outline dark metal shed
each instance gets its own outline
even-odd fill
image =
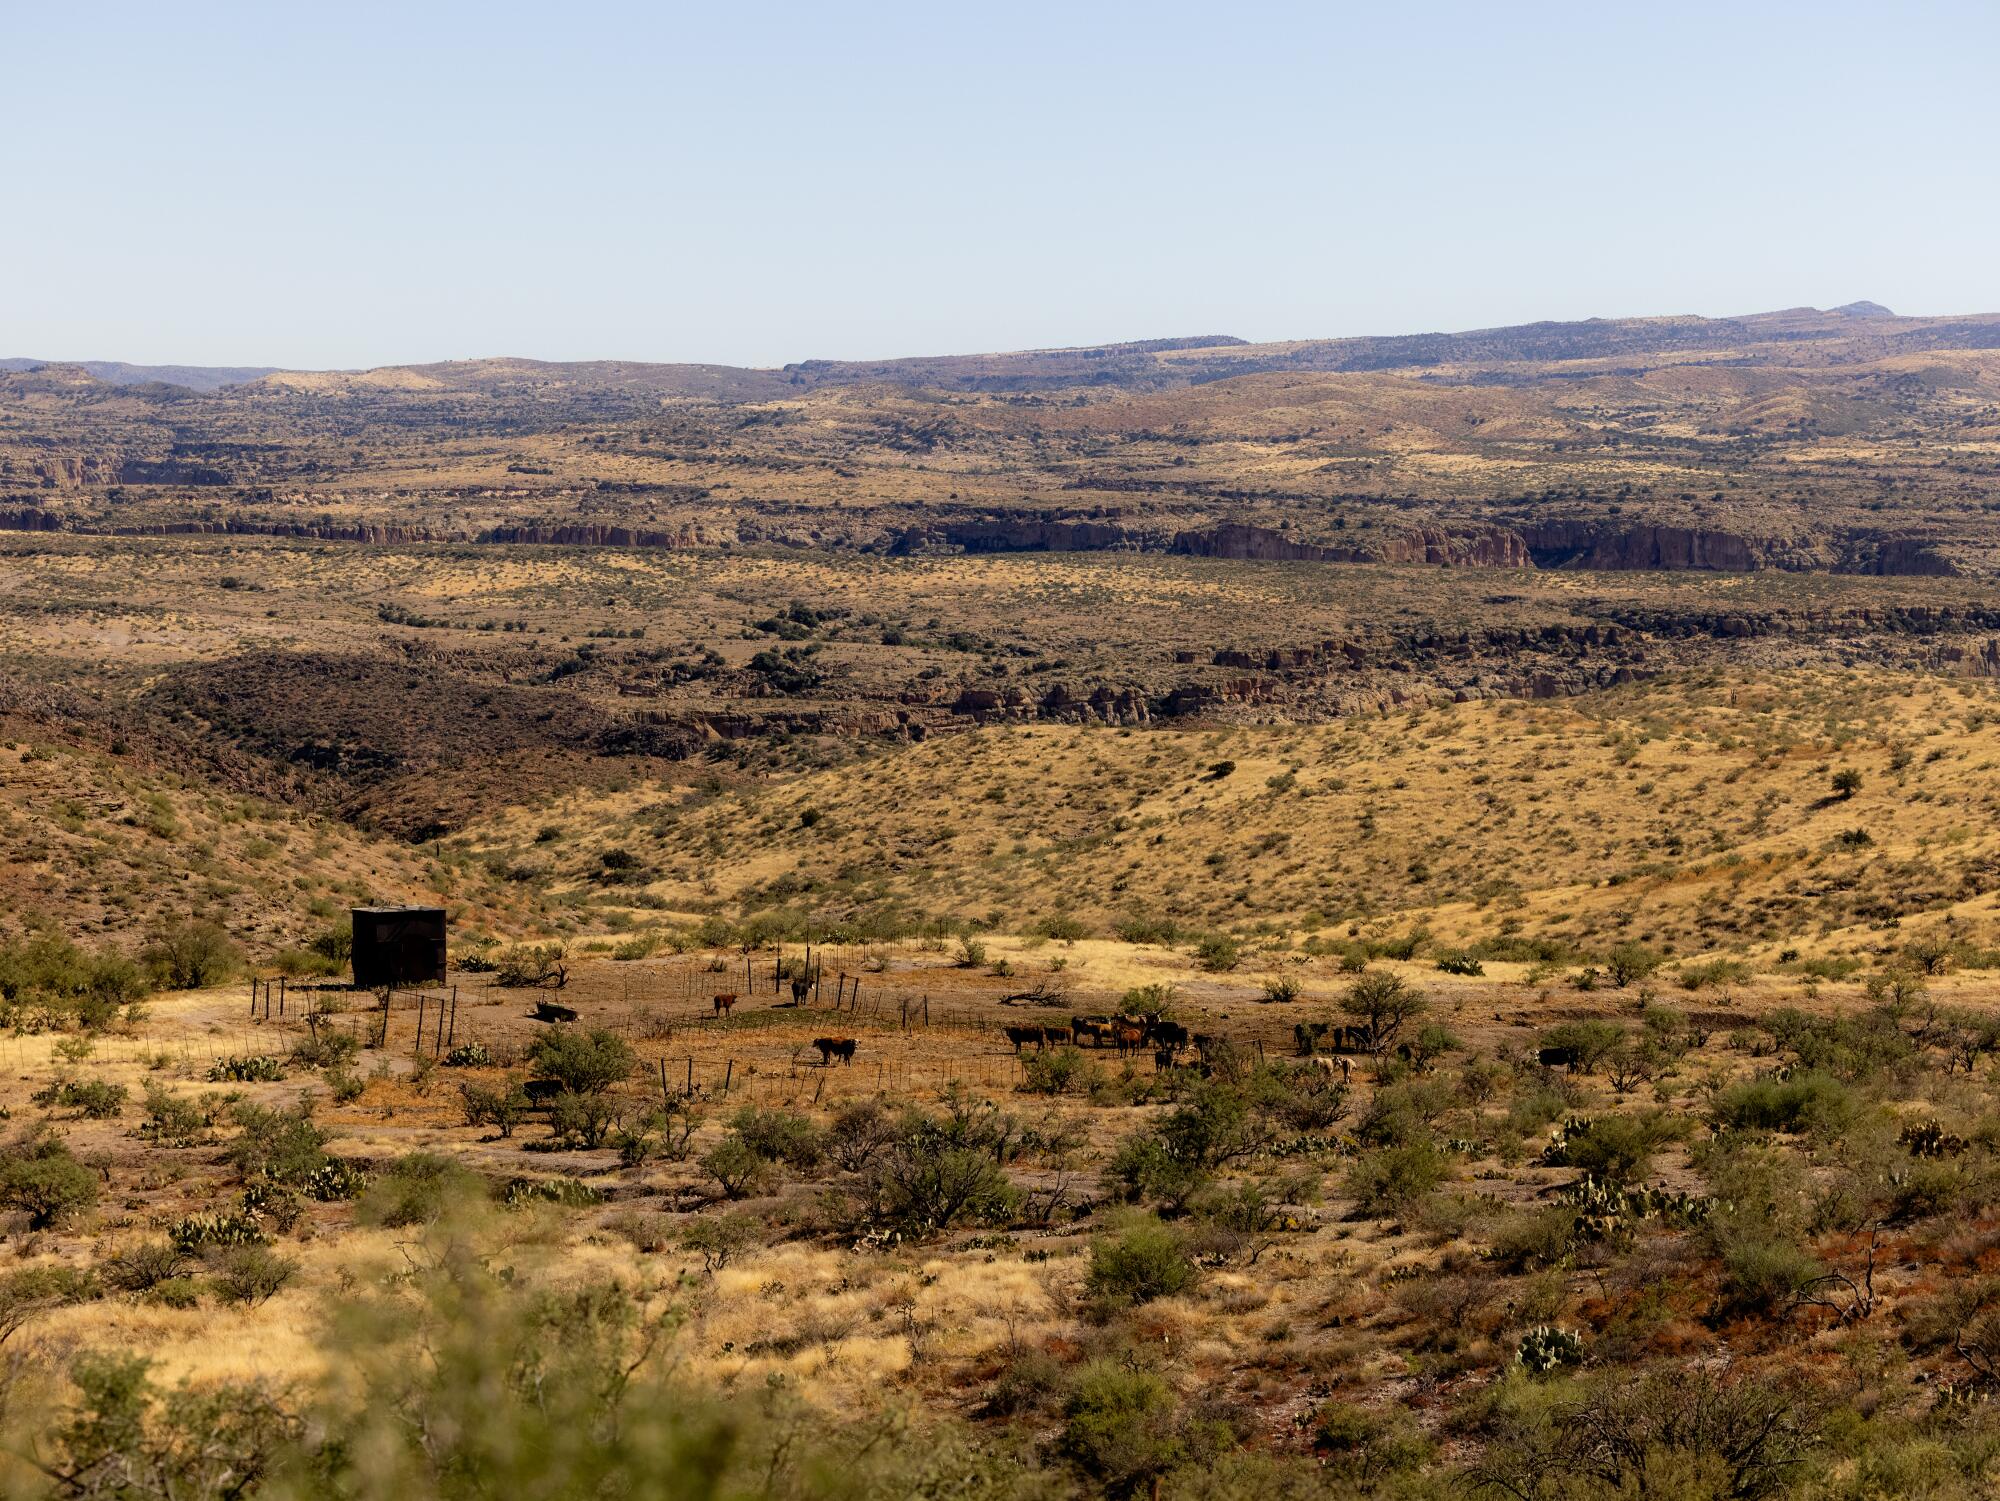
[[[446,978],[447,922],[445,909],[424,907],[353,908],[351,915],[353,932],[352,961],[354,984],[364,989],[439,983]]]

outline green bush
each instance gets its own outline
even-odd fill
[[[241,970],[242,954],[225,930],[213,922],[192,919],[157,929],[142,956],[161,985],[174,989],[200,989],[226,982]]]
[[[557,1082],[565,1091],[579,1095],[601,1094],[630,1075],[637,1057],[628,1043],[610,1030],[599,1028],[586,1032],[572,1027],[560,1027],[545,1031],[536,1041],[530,1053],[535,1078]]]
[[[791,1111],[762,1109],[752,1106],[738,1111],[731,1121],[732,1129],[748,1148],[767,1162],[784,1165],[800,1172],[809,1173],[818,1167],[824,1155],[825,1147],[822,1132],[808,1117]]]
[[[1717,1124],[1734,1129],[1835,1136],[1846,1129],[1859,1114],[1860,1105],[1850,1088],[1824,1074],[1805,1073],[1786,1080],[1763,1079],[1745,1081],[1722,1090],[1715,1098],[1711,1112]]]
[[[1071,1045],[1026,1054],[1022,1056],[1023,1081],[1020,1087],[1024,1092],[1053,1096],[1067,1095],[1088,1089],[1097,1071],[1080,1050]]]
[[[116,1020],[121,1009],[142,998],[147,989],[138,966],[112,950],[91,954],[58,933],[43,931],[18,942],[0,943],[0,1025],[30,1030],[71,1025],[95,1030]]]
[[[464,1119],[468,1126],[494,1125],[503,1139],[511,1137],[515,1128],[532,1111],[533,1103],[521,1085],[511,1083],[499,1088],[473,1084],[460,1085]]]
[[[292,1063],[304,1068],[337,1069],[352,1063],[360,1051],[360,1041],[352,1034],[321,1026],[296,1042],[288,1055]]]
[[[1113,1303],[1138,1304],[1184,1292],[1195,1283],[1195,1267],[1180,1233],[1152,1218],[1133,1222],[1113,1237],[1101,1238],[1094,1242],[1085,1286],[1092,1296]]]
[[[357,1218],[363,1223],[392,1228],[432,1224],[458,1208],[484,1201],[488,1196],[485,1180],[452,1159],[435,1153],[417,1152],[402,1156],[379,1175],[362,1194],[357,1205]]]
[[[121,1113],[129,1093],[124,1085],[98,1080],[84,1081],[64,1080],[34,1094],[34,1103],[74,1110],[84,1119],[101,1120],[114,1119]]]
[[[274,1252],[261,1243],[233,1247],[222,1258],[214,1280],[217,1291],[229,1302],[254,1305],[265,1302],[283,1288],[298,1271],[298,1262]]]
[[[599,1148],[622,1123],[625,1112],[616,1100],[605,1094],[580,1094],[566,1090],[547,1103],[552,1146],[592,1150]]]
[[[1441,1151],[1429,1140],[1419,1140],[1369,1153],[1356,1160],[1346,1175],[1343,1186],[1361,1214],[1376,1217],[1404,1214],[1438,1188],[1449,1176],[1449,1164]]]
[[[1153,1372],[1128,1370],[1113,1361],[1096,1361],[1084,1367],[1077,1375],[1064,1406],[1064,1422],[1057,1453],[1108,1496],[1120,1498],[1135,1496],[1187,1457],[1188,1443],[1178,1399],[1163,1378]]]
[[[43,1131],[30,1134],[0,1151],[0,1203],[27,1212],[31,1228],[47,1229],[95,1205],[99,1194],[98,1175],[78,1161],[62,1139]]]
[[[772,1180],[774,1173],[771,1161],[758,1154],[739,1135],[731,1134],[712,1147],[701,1159],[702,1168],[714,1178],[728,1199],[742,1199],[760,1191]]]

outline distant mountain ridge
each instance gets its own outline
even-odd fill
[[[1826,341],[1825,362],[1840,363],[1933,349],[2000,348],[2000,314],[1906,319],[1869,300],[1829,309],[1803,307],[1730,317],[1673,316],[1532,323],[1466,331],[1253,343],[1227,334],[1188,336],[1074,347],[870,360],[804,360],[776,368],[613,360],[561,362],[502,357],[336,371],[61,361],[113,386],[162,383],[205,393],[259,382],[328,394],[389,387],[498,392],[534,387],[740,401],[770,400],[801,389],[877,384],[969,391],[1021,391],[1095,385],[1135,390],[1160,389],[1255,373],[1288,372],[1354,373],[1686,355],[1733,352],[1746,363],[1760,363],[1759,347]],[[25,372],[55,362],[0,358],[0,372]]]
[[[276,372],[279,367],[219,367],[188,365],[139,365],[113,361],[58,361],[19,357],[0,358],[0,372],[23,373],[49,366],[60,366],[84,370],[96,379],[112,385],[168,384],[200,392],[206,392],[248,382]]]

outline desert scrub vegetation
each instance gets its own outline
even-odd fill
[[[27,1032],[55,1029],[100,1029],[120,1021],[151,989],[138,963],[112,951],[88,951],[57,932],[44,930],[19,941],[0,942],[0,1026]]]

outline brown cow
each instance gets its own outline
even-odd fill
[[[844,1063],[851,1063],[857,1049],[857,1040],[850,1038],[823,1037],[814,1040],[812,1045],[820,1052],[823,1066],[828,1066],[836,1056]]]
[[[1112,1036],[1121,1056],[1125,1056],[1140,1049],[1145,1044],[1148,1030],[1144,1023],[1135,1023],[1122,1017],[1112,1024]]]
[[[718,1016],[729,1015],[738,998],[735,993],[728,994],[716,994],[713,998],[713,1004],[714,1014]]]
[[[1072,1018],[1070,1025],[1072,1042],[1079,1047],[1087,1037],[1094,1046],[1102,1046],[1104,1042],[1113,1038],[1112,1025],[1109,1016],[1081,1016]]]
[[[1024,1026],[1007,1026],[1002,1030],[1018,1055],[1026,1044],[1033,1043],[1039,1051],[1045,1046],[1047,1038],[1045,1029],[1039,1025],[1028,1025]]]

